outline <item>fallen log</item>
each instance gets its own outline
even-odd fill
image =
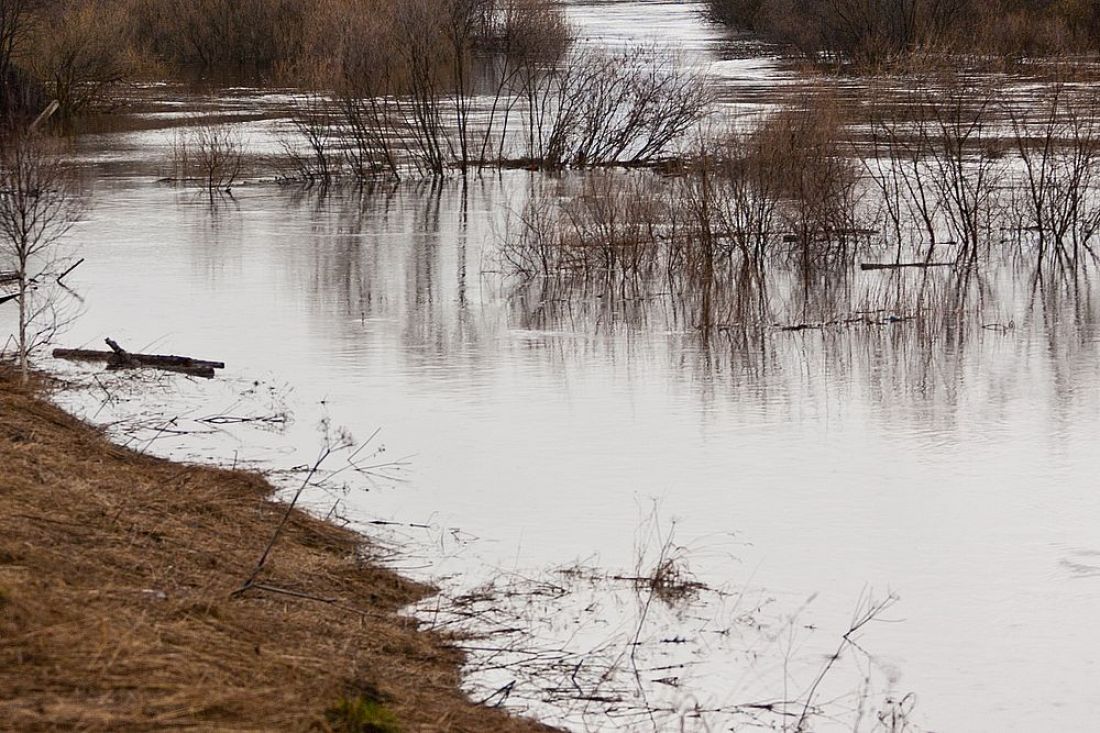
[[[0,272],[0,284],[7,284],[11,283],[18,282],[20,278],[18,272],[11,271],[9,272]]]
[[[911,263],[861,263],[860,268],[864,271],[901,269],[906,268],[922,268],[945,267],[951,267],[955,266],[955,262],[913,262]]]
[[[131,353],[126,351],[111,338],[105,340],[111,351],[79,349],[55,349],[52,353],[54,357],[74,361],[105,361],[109,370],[133,368],[152,368],[181,373],[206,378],[214,378],[216,369],[225,369],[224,362],[197,359],[185,356]]]

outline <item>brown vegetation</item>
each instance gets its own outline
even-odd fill
[[[852,62],[864,67],[893,62],[930,49],[949,52],[988,54],[1003,57],[1019,57],[1100,50],[1100,6],[1085,0],[1048,1],[1039,0],[707,0],[711,17],[734,26],[757,31],[814,59],[835,62]]]
[[[25,731],[68,729],[125,731],[166,729],[389,731],[515,731],[540,729],[535,724],[468,703],[458,690],[460,655],[444,637],[421,631],[398,610],[429,592],[374,564],[362,537],[295,511],[265,568],[263,582],[237,598],[230,595],[248,575],[284,510],[267,499],[273,489],[257,475],[168,463],[113,446],[99,434],[22,387],[6,371],[0,372],[0,525],[0,728]]]
[[[875,84],[858,105],[841,106],[826,90],[792,97],[777,111],[725,131],[700,136],[690,155],[659,172],[609,173],[538,190],[512,220],[501,249],[502,268],[544,291],[543,299],[595,293],[635,302],[660,294],[682,312],[684,322],[701,329],[735,323],[754,328],[771,323],[769,302],[777,299],[779,283],[807,307],[792,307],[796,328],[804,327],[812,310],[820,323],[893,323],[865,313],[847,314],[842,299],[862,258],[867,270],[902,267],[923,272],[917,300],[930,314],[982,291],[991,268],[1009,261],[1032,272],[1036,282],[1073,284],[1100,261],[1095,245],[1100,228],[1100,185],[1094,93],[1067,70],[1022,105],[1002,80],[939,72],[910,76],[901,90],[885,81]],[[945,297],[935,284],[950,277],[959,296]],[[835,303],[809,304],[823,293]]]
[[[466,127],[470,109],[463,101],[472,88],[475,55],[489,52],[533,55],[536,47],[565,46],[569,36],[559,8],[548,0],[402,0],[393,3],[380,0],[6,0],[0,4],[0,109],[10,114],[36,114],[46,94],[59,100],[63,117],[111,104],[111,86],[151,72],[160,77],[197,70],[206,75],[277,77],[286,83],[319,86],[327,90],[350,88],[373,91],[383,79],[389,92],[423,92],[427,87],[458,96],[460,159],[471,156]]]

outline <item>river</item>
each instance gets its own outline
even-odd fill
[[[720,730],[731,726],[792,727],[810,690],[860,607],[897,596],[828,672],[813,697],[815,730],[875,730],[875,711],[901,709],[915,729],[945,731],[1089,730],[1094,726],[1099,675],[1091,634],[1100,605],[1100,498],[1095,441],[1100,432],[1099,312],[1088,281],[1075,299],[1037,298],[1022,278],[1002,276],[984,322],[962,331],[920,334],[902,324],[871,329],[775,330],[748,347],[731,338],[703,340],[672,313],[633,303],[548,301],[514,290],[497,271],[496,248],[523,199],[543,184],[538,174],[516,171],[433,185],[411,183],[320,196],[293,186],[253,180],[212,204],[206,194],[156,182],[168,173],[173,120],[190,110],[187,99],[138,114],[133,129],[85,134],[76,152],[93,186],[93,205],[71,236],[85,262],[71,277],[79,313],[62,338],[66,345],[97,344],[110,335],[132,350],[184,353],[227,361],[225,377],[207,384],[174,377],[95,384],[80,367],[50,363],[86,386],[68,405],[96,421],[132,420],[118,434],[132,445],[177,458],[288,468],[310,462],[322,443],[321,420],[371,442],[376,476],[345,475],[308,496],[311,506],[377,532],[396,548],[391,562],[411,575],[434,580],[497,633],[471,643],[470,693],[578,730]],[[573,2],[568,9],[581,41],[609,45],[648,41],[674,45],[715,79],[730,113],[758,111],[794,75],[761,44],[734,43],[691,2]],[[292,93],[241,89],[193,102],[234,117],[255,150],[277,151]],[[649,568],[665,541],[705,589],[686,604],[653,603],[627,577]],[[209,416],[269,416],[287,413],[289,422],[201,422]],[[495,585],[495,601],[469,595],[486,582]],[[455,620],[429,607],[420,611],[431,623]]]

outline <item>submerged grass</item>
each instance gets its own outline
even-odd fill
[[[443,731],[523,731],[543,729],[536,724],[469,703],[458,690],[461,655],[446,636],[422,631],[398,610],[431,592],[371,562],[363,537],[298,512],[293,514],[260,589],[232,598],[284,509],[269,500],[273,488],[256,474],[177,464],[143,456],[110,444],[101,434],[47,402],[0,366],[0,609],[0,729],[158,730],[166,728],[238,730]]]

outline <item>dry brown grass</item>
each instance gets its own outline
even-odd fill
[[[326,603],[254,590],[234,599],[230,594],[249,573],[283,509],[268,500],[272,488],[257,475],[176,464],[139,455],[111,445],[102,435],[42,400],[0,367],[0,688],[0,730],[160,730],[170,728],[216,730],[390,730],[391,713],[402,731],[530,731],[541,727],[467,702],[458,689],[461,654],[443,637],[421,631],[397,610],[430,592],[372,563],[360,536],[299,513],[294,515],[266,570],[262,582],[338,601]],[[332,712],[338,709],[382,710],[380,727],[340,725]]]

